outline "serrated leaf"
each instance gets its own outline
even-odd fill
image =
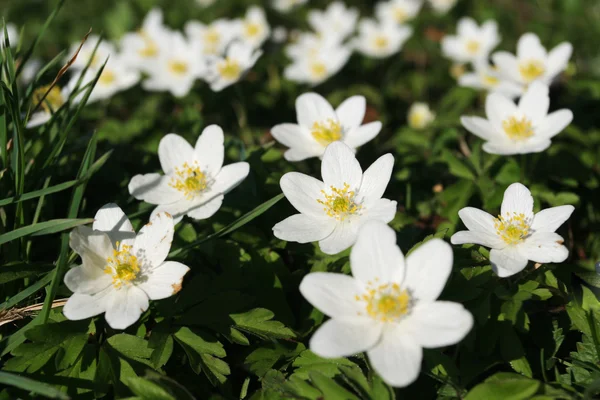
[[[338,367],[343,365],[351,367],[356,366],[353,362],[345,358],[326,359],[320,357],[309,350],[306,350],[301,353],[299,357],[294,360],[293,367],[295,367],[294,374],[300,378],[308,380],[310,371],[317,371],[328,377],[332,377],[341,373]]]

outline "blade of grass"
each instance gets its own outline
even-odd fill
[[[88,218],[84,219],[57,219],[26,226],[0,235],[0,245],[11,241],[17,239],[31,235],[38,236],[60,232],[84,224],[88,224],[93,222],[93,218]]]
[[[22,301],[38,291],[45,286],[51,281],[52,274],[46,274],[44,277],[37,281],[33,284],[9,299],[0,305],[0,310],[4,310],[13,307]]]
[[[192,248],[213,239],[221,237],[233,232],[261,215],[273,206],[283,198],[284,194],[282,193],[265,202],[222,229],[197,241],[191,243],[176,250],[172,251],[169,255],[169,257],[175,257],[184,255]]]
[[[54,387],[50,385],[36,381],[32,379],[14,374],[0,371],[0,384],[6,385],[29,391],[42,396],[53,399],[69,400],[70,398],[67,394],[62,392]]]

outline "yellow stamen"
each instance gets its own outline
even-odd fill
[[[139,50],[138,53],[141,57],[148,58],[152,58],[157,56],[158,52],[158,48],[153,40],[152,40],[145,35],[143,35],[145,46],[144,48]]]
[[[118,289],[122,286],[131,284],[132,281],[136,279],[140,269],[138,262],[137,257],[131,254],[131,246],[123,245],[120,250],[113,249],[113,256],[106,259],[107,264],[104,269],[105,274],[112,275],[113,281],[112,283],[114,287]],[[119,249],[119,242],[115,243]]]
[[[531,82],[537,79],[542,76],[545,72],[545,66],[541,61],[537,60],[529,60],[519,64],[519,71],[523,79],[527,82]]]
[[[509,245],[517,244],[523,242],[530,232],[530,227],[527,219],[523,213],[519,213],[513,212],[512,215],[508,212],[504,217],[500,215],[495,219],[494,226],[498,235],[503,239],[503,241]]]
[[[489,86],[497,86],[500,82],[500,80],[496,77],[491,75],[485,74],[482,77],[482,79],[483,83]]]
[[[510,139],[519,141],[520,140],[524,140],[534,135],[535,132],[533,128],[532,123],[528,118],[524,117],[518,119],[514,116],[507,119],[502,122],[503,129]]]
[[[110,70],[105,69],[102,73],[99,79],[99,83],[106,86],[110,85],[116,81],[116,75]]]
[[[169,185],[179,191],[183,192],[188,200],[193,199],[195,195],[207,188],[208,184],[206,175],[201,170],[196,162],[192,167],[186,161],[181,168],[175,168],[175,173],[176,177],[172,177]]]
[[[329,119],[323,122],[314,122],[311,132],[312,135],[321,145],[326,146],[333,142],[342,139],[342,128],[339,122]]]
[[[466,46],[467,52],[472,55],[473,55],[477,54],[480,49],[481,45],[479,41],[471,39],[467,41]]]
[[[378,36],[373,40],[373,46],[377,49],[381,50],[387,48],[389,43],[389,41],[387,37],[382,35]]]
[[[410,293],[406,290],[401,288],[397,283],[375,284],[369,280],[365,294],[355,296],[355,301],[364,302],[367,315],[378,321],[385,322],[396,322],[404,316],[409,313],[412,305],[412,299]],[[376,282],[380,279],[375,279]]]
[[[255,23],[248,22],[244,24],[245,37],[246,36],[252,38],[257,36],[261,31],[261,27],[259,24]]]
[[[176,75],[183,75],[187,73],[188,69],[188,64],[182,61],[172,60],[170,60],[168,65],[171,72]]]
[[[408,15],[402,7],[395,7],[394,12],[394,17],[397,23],[403,23],[407,21],[408,19]]]
[[[324,63],[317,61],[314,62],[310,64],[310,74],[314,77],[312,78],[318,79],[323,78],[327,73],[327,69]]]
[[[42,109],[48,113],[54,112],[64,104],[65,100],[62,95],[61,90],[58,86],[54,86],[50,91],[46,97],[41,105]],[[41,101],[43,97],[50,87],[50,85],[40,87],[33,92],[32,97],[34,105],[35,106]]]
[[[229,58],[228,58],[218,63],[217,68],[219,73],[224,79],[231,80],[235,80],[239,79],[242,71],[240,66],[238,62]]]
[[[203,38],[204,44],[205,50],[204,48],[205,53],[209,53],[212,54],[216,53],[221,39],[221,35],[215,28],[211,28],[205,32]]]
[[[339,221],[343,221],[350,215],[358,213],[361,207],[361,206],[355,203],[354,200],[355,192],[349,190],[349,185],[345,182],[343,188],[340,189],[330,186],[331,194],[327,194],[324,190],[321,191],[325,199],[326,200],[317,199],[316,201],[325,207],[323,209],[328,216],[334,218]]]

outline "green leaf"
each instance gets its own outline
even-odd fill
[[[204,372],[205,375],[213,385],[224,383],[231,372],[228,364],[216,357],[225,357],[226,353],[221,343],[211,335],[201,330],[192,330],[186,327],[181,327],[174,335],[175,339],[181,346],[184,350],[188,358],[189,364],[196,373]]]
[[[322,358],[308,350],[306,350],[300,354],[300,356],[294,360],[293,365],[295,367],[294,374],[298,377],[304,379],[309,379],[309,374],[313,371],[317,371],[328,377],[332,377],[341,373],[339,367],[342,366],[346,366],[353,367],[357,365],[345,358],[326,359]]]
[[[247,312],[239,314],[230,314],[230,318],[234,321],[236,328],[245,332],[250,333],[262,338],[268,338],[287,339],[295,337],[294,332],[279,321],[272,321],[274,314],[269,310],[262,308],[256,308]]]
[[[69,396],[52,386],[44,383],[39,382],[29,378],[1,371],[0,372],[0,384],[14,387],[43,396],[44,397],[53,399],[70,400]]]
[[[176,400],[176,398],[170,394],[167,390],[163,389],[160,385],[139,377],[129,377],[124,380],[125,385],[129,387],[134,394],[145,400]]]
[[[80,225],[92,223],[93,219],[90,218],[86,219],[57,219],[43,222],[19,228],[10,232],[0,235],[0,244],[3,244],[19,238],[31,235],[38,236],[50,234],[70,229]]]
[[[444,149],[442,153],[442,160],[447,163],[451,174],[457,177],[471,180],[475,180],[476,178],[475,172],[464,162],[458,158],[448,150]]]
[[[484,382],[474,387],[466,396],[464,400],[527,400],[537,393],[541,385],[541,382],[512,373],[505,373],[501,372],[496,374],[489,378]]]
[[[323,395],[323,399],[336,399],[359,400],[359,398],[348,391],[344,388],[338,384],[332,379],[316,371],[314,371],[309,373],[311,382],[316,388],[320,390]]]

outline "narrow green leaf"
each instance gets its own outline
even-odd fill
[[[0,236],[0,244],[3,244],[19,238],[31,235],[38,236],[50,234],[70,229],[80,225],[92,223],[94,218],[88,218],[86,219],[58,219],[47,221],[40,223],[26,226],[1,235]]]
[[[35,380],[14,374],[0,371],[0,383],[6,385],[29,391],[38,394],[47,398],[68,400],[71,398],[64,393],[50,385],[36,381]]]

